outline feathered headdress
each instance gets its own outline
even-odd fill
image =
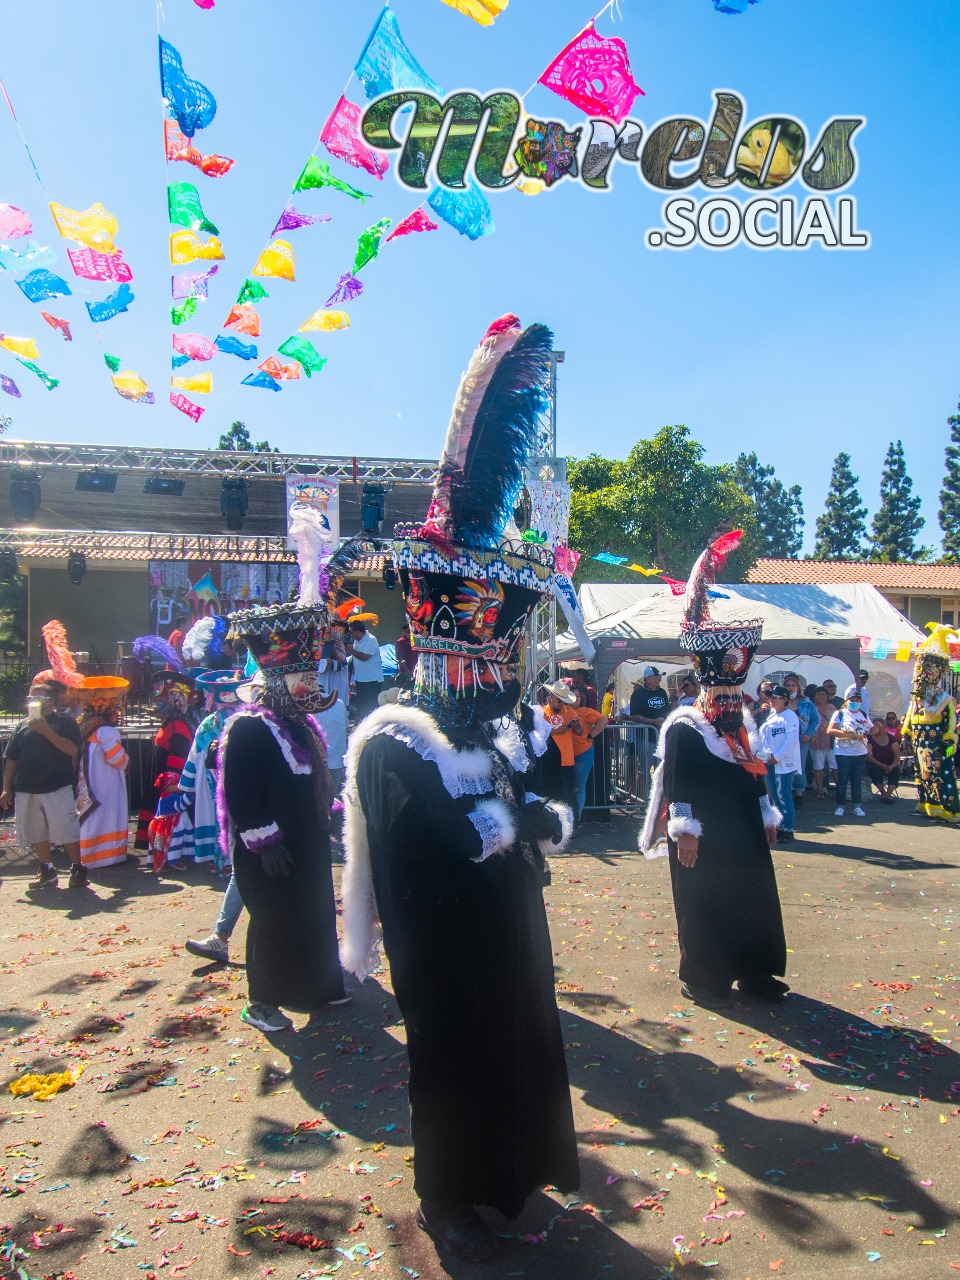
[[[751,662],[762,637],[762,623],[755,619],[731,622],[717,622],[710,617],[708,587],[716,582],[730,555],[740,544],[744,534],[742,529],[729,531],[719,527],[694,565],[688,579],[684,602],[684,617],[681,625],[680,646],[689,653],[701,685],[739,685],[744,682]]]
[[[203,666],[222,657],[223,651],[223,642],[227,633],[227,622],[222,616],[215,615],[202,618],[188,631],[183,641],[182,652],[184,664],[194,666]]]
[[[50,668],[37,674],[34,678],[37,682],[45,683],[51,681],[56,681],[67,687],[76,688],[82,683],[83,678],[77,670],[73,655],[68,646],[66,631],[62,623],[57,620],[52,620],[41,627]]]
[[[731,531],[715,531],[711,541],[695,562],[687,581],[684,606],[685,623],[696,625],[702,624],[710,619],[707,587],[715,584],[731,553],[739,547],[743,537],[743,529],[736,529]]]
[[[502,536],[523,480],[524,467],[534,448],[537,428],[547,405],[553,335],[547,327],[536,323],[524,331],[516,315],[508,314],[491,324],[463,374],[453,408],[430,508],[421,533],[442,545],[459,542],[483,548]]]
[[[447,658],[503,664],[515,661],[522,644],[527,619],[538,598],[553,591],[553,553],[546,546],[519,537],[511,518],[527,465],[535,451],[537,431],[549,400],[552,336],[548,328],[537,323],[524,330],[516,316],[508,313],[489,327],[459,383],[427,519],[421,524],[397,527],[392,554],[405,596],[412,644],[420,654],[431,655],[429,683],[443,690],[449,687]],[[428,663],[421,662],[417,670],[424,676]]]
[[[136,660],[143,662],[149,653],[153,653],[160,657],[164,663],[177,672],[181,672],[185,665],[181,657],[170,643],[157,635],[145,635],[136,638],[132,645],[132,653]]]

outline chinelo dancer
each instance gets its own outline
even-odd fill
[[[742,530],[717,534],[694,566],[688,581],[680,644],[689,653],[702,689],[695,705],[674,710],[662,726],[657,752],[659,759],[639,848],[649,857],[663,856],[662,843],[666,837],[679,938],[681,991],[685,997],[710,1009],[732,1004],[731,982],[737,980],[740,991],[760,998],[781,999],[790,988],[776,976],[785,973],[786,951],[780,903],[771,853],[781,815],[772,805],[765,786],[766,765],[756,756],[759,745],[751,718],[742,703],[742,686],[762,634],[758,622],[719,623],[710,618],[707,589],[742,538]]]
[[[316,512],[295,506],[291,512],[291,535],[297,540],[301,577],[298,601],[230,614],[230,638],[246,645],[258,669],[247,693],[253,704],[229,717],[220,739],[218,800],[220,830],[243,903],[250,915],[245,946],[249,1001],[241,1015],[244,1021],[267,1033],[289,1030],[293,1024],[283,1009],[315,1015],[327,1006],[346,1002],[338,951],[330,843],[331,786],[322,734],[313,717],[335,698],[322,694],[317,681],[318,658],[327,612],[319,587],[322,525]]]
[[[960,822],[960,804],[953,758],[957,747],[957,705],[949,690],[947,683],[951,660],[949,641],[956,638],[956,633],[944,625],[933,625],[929,636],[917,651],[911,699],[902,732],[912,740],[917,770],[918,814],[952,823]]]
[[[542,892],[547,873],[544,855],[559,847],[572,826],[569,809],[548,805],[526,787],[546,743],[546,726],[518,713],[520,689],[515,672],[528,617],[541,595],[551,590],[552,557],[542,546],[522,541],[510,518],[549,383],[551,334],[541,324],[525,329],[509,314],[490,327],[461,379],[429,514],[423,525],[398,529],[394,550],[417,660],[412,693],[373,711],[355,730],[348,750],[345,793],[344,965],[362,978],[374,966],[378,915],[394,990],[406,1027],[418,1222],[441,1250],[471,1261],[486,1261],[497,1253],[497,1241],[475,1209],[490,1205],[515,1218],[531,1192],[550,1182],[564,1192],[577,1189],[579,1173],[566,1066],[554,988],[552,953]]]

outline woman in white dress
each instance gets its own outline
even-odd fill
[[[129,760],[118,729],[129,685],[128,680],[111,676],[85,677],[76,692],[82,708],[79,724],[82,746],[79,761],[77,787],[77,807],[81,830],[80,849],[82,865],[90,870],[121,864],[127,858],[129,810],[126,777]]]

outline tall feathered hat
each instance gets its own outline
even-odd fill
[[[426,653],[503,662],[517,658],[527,617],[540,596],[552,590],[553,558],[550,550],[521,539],[512,521],[514,504],[523,482],[524,468],[534,450],[537,429],[549,403],[552,332],[540,323],[524,329],[516,316],[508,313],[489,327],[460,381],[429,510],[423,524],[397,527],[393,551],[405,596],[413,649]]]
[[[227,638],[245,643],[259,670],[280,675],[318,669],[323,630],[329,617],[321,589],[321,569],[324,553],[330,549],[330,529],[317,511],[304,505],[295,504],[291,507],[289,531],[296,544],[300,576],[298,600],[267,607],[255,607],[229,614]]]
[[[76,689],[83,682],[83,677],[77,670],[73,654],[68,647],[66,629],[59,620],[52,620],[44,624],[41,628],[50,668],[37,673],[34,677],[34,683],[58,683],[68,688]]]
[[[919,644],[916,654],[913,677],[913,691],[916,696],[927,697],[943,686],[952,660],[950,645],[951,638],[955,643],[958,635],[953,628],[943,624],[928,623],[930,634]]]
[[[762,621],[755,619],[730,622],[717,622],[710,617],[708,586],[716,581],[730,554],[739,546],[743,536],[743,530],[717,531],[694,565],[688,578],[679,646],[689,653],[700,684],[705,686],[728,685],[742,685],[762,637]]]

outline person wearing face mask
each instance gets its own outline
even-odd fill
[[[833,743],[837,766],[837,806],[834,817],[843,817],[845,813],[845,801],[848,781],[856,817],[867,817],[862,805],[862,780],[867,761],[866,737],[872,724],[863,712],[859,688],[854,684],[846,689],[842,707],[832,715],[827,732]]]
[[[230,639],[245,644],[256,665],[256,676],[236,693],[247,706],[227,719],[219,740],[217,805],[226,861],[232,861],[236,885],[250,917],[245,941],[249,1000],[240,1017],[265,1033],[291,1030],[292,1022],[283,1009],[315,1015],[326,1006],[346,1003],[338,950],[330,841],[331,786],[324,742],[314,716],[335,700],[336,694],[324,695],[318,684],[317,664],[327,612],[319,592],[318,551],[310,549],[323,530],[313,511],[291,513],[290,533],[297,540],[301,574],[299,601],[229,614]]]
[[[721,623],[710,618],[707,590],[742,537],[742,531],[719,532],[692,569],[688,582],[680,644],[689,654],[702,689],[696,706],[676,708],[663,725],[657,750],[659,759],[639,848],[648,857],[668,856],[679,938],[681,995],[706,1008],[725,1008],[733,1002],[733,981],[744,995],[771,1000],[782,999],[790,989],[780,978],[785,973],[786,951],[781,910],[770,847],[776,842],[781,815],[767,795],[766,773],[752,719],[742,705],[742,686],[761,638],[761,625],[757,621]]]
[[[552,591],[552,552],[521,538],[511,519],[550,375],[550,333],[539,324],[522,331],[516,317],[506,315],[490,327],[461,381],[429,511],[423,524],[397,527],[393,551],[417,659],[412,692],[374,711],[355,728],[348,750],[345,790],[344,965],[362,979],[375,966],[378,915],[395,994],[406,1027],[417,1222],[442,1254],[473,1262],[487,1262],[498,1253],[498,1240],[475,1210],[481,1204],[516,1218],[531,1192],[550,1182],[565,1193],[579,1186],[577,1153],[543,889],[548,874],[545,857],[561,849],[573,825],[569,808],[537,795],[536,771],[551,731],[541,711],[520,710],[516,668],[528,619],[539,599]],[[553,686],[561,705],[574,696],[561,684]]]

